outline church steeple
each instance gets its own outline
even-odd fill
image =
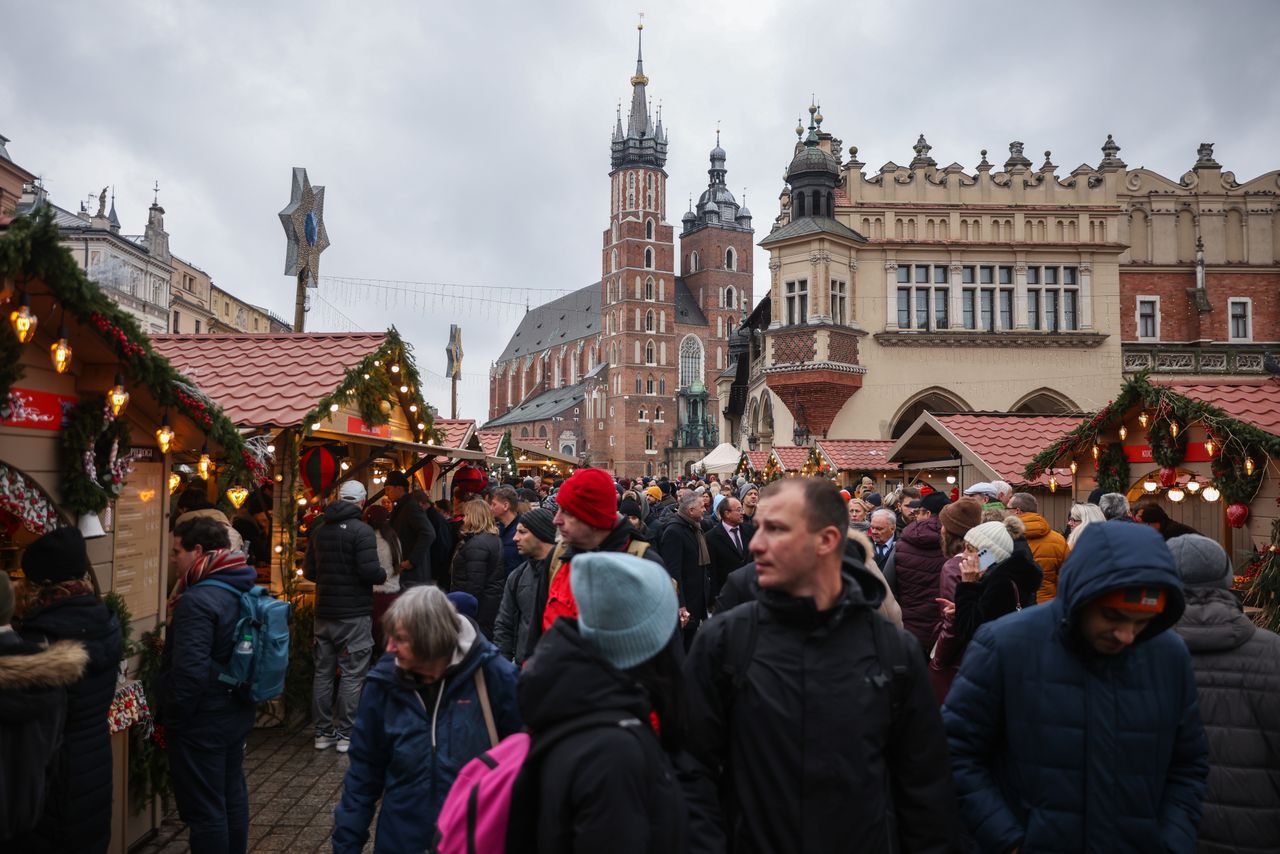
[[[630,81],[633,88],[631,104],[625,134],[618,133],[621,129],[620,114],[616,125],[611,146],[611,159],[613,171],[629,166],[644,166],[662,168],[665,164],[667,141],[660,124],[655,128],[650,112],[646,87],[650,79],[644,74],[642,47],[643,21],[638,26],[638,43],[636,69]]]

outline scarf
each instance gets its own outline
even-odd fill
[[[205,553],[192,564],[184,574],[180,575],[168,600],[168,614],[172,615],[174,608],[188,588],[224,570],[243,567],[247,564],[243,552],[226,549],[217,549]]]
[[[29,618],[56,601],[87,595],[96,597],[96,593],[91,582],[86,578],[78,578],[55,583],[43,583],[39,585],[23,584],[28,590],[22,611],[24,617]]]
[[[707,547],[703,530],[699,521],[694,519],[682,508],[677,510],[677,515],[693,529],[698,547],[698,566],[705,566],[710,565],[709,551]]]

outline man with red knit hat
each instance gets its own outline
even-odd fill
[[[658,553],[618,511],[618,494],[614,479],[602,468],[580,468],[566,480],[554,497],[558,508],[554,518],[558,542],[540,583],[530,633],[530,645],[559,617],[577,618],[578,611],[570,585],[571,562],[574,555],[590,552],[626,552],[664,565]]]

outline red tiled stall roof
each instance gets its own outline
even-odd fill
[[[887,453],[896,442],[889,440],[824,439],[816,441],[817,446],[830,460],[837,469],[842,470],[892,471],[901,469],[901,464],[888,462]]]
[[[482,450],[488,456],[496,456],[504,433],[501,429],[496,431],[480,431],[476,434]]]
[[[325,395],[331,394],[341,383],[348,370],[382,346],[386,337],[380,333],[268,333],[260,334],[200,335],[151,335],[153,347],[221,407],[229,419],[239,427],[297,426]]]
[[[775,445],[772,450],[784,470],[789,471],[799,471],[805,464],[809,458],[810,450],[807,446],[781,445]]]
[[[434,422],[434,426],[443,435],[443,446],[449,448],[463,448],[469,432],[475,428],[475,419],[451,419],[437,418]],[[500,440],[501,433],[498,434]]]
[[[1162,386],[1179,395],[1216,407],[1231,417],[1274,435],[1280,435],[1280,378],[1234,379],[1185,381],[1156,381],[1152,384]]]
[[[1058,474],[1060,483],[1071,475],[1068,468],[1045,473],[1033,481],[1027,481],[1023,473],[1025,468],[1039,452],[1081,424],[1079,416],[971,414],[936,415],[937,421],[941,424],[976,457],[997,473],[1000,479],[1016,486],[1030,484],[1048,486],[1050,474]]]
[[[758,472],[763,471],[767,464],[769,456],[769,452],[765,451],[747,451],[746,453],[750,467],[754,471]]]

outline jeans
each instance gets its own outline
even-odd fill
[[[334,732],[349,739],[365,678],[373,655],[372,620],[370,616],[330,620],[316,618],[314,633],[314,674],[312,715],[316,733]],[[336,701],[334,697],[335,671],[341,669]]]
[[[169,763],[175,800],[181,818],[189,829],[189,843],[192,854],[244,854],[247,850],[249,819],[248,797],[243,771],[245,739],[254,721],[254,708],[247,705],[244,711],[220,717],[216,728],[202,726],[190,732],[170,730],[167,734]]]

